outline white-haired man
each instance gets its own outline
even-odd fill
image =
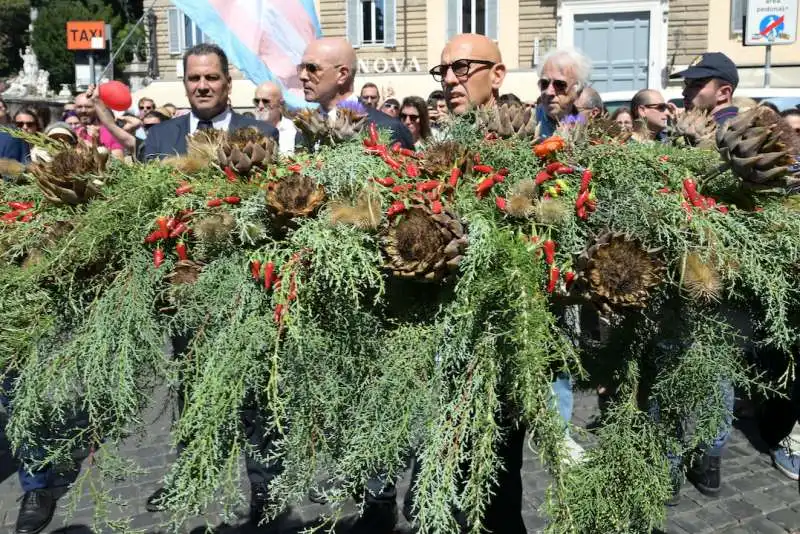
[[[255,114],[257,119],[267,122],[276,128],[279,133],[279,149],[281,154],[290,154],[294,152],[297,131],[292,120],[282,115],[284,100],[281,87],[275,83],[271,82],[264,82],[256,88],[253,102],[256,112]]]
[[[547,137],[553,134],[560,123],[570,116],[579,115],[575,103],[583,89],[587,86],[591,70],[591,62],[587,56],[573,49],[558,49],[547,53],[539,69],[539,79],[538,84],[541,95],[541,100],[537,110],[537,117],[540,123],[540,134]]]

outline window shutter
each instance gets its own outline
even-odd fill
[[[731,23],[730,28],[732,34],[738,34],[743,32],[743,19],[746,13],[747,0],[730,0],[731,4]]]
[[[361,44],[360,34],[361,36],[360,20],[361,4],[361,0],[347,0],[346,9],[346,24],[347,38],[353,47],[359,47]]]
[[[459,23],[459,15],[461,7],[461,3],[460,0],[447,0],[447,36],[448,40],[460,32]]]
[[[180,32],[180,25],[181,13],[175,8],[168,8],[168,29],[169,51],[170,54],[177,54],[181,53]]]
[[[384,0],[384,47],[396,47],[396,0]]]
[[[498,0],[486,0],[486,36],[494,41],[498,39]]]

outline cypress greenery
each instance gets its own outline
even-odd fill
[[[113,165],[103,177],[102,195],[78,207],[50,206],[34,185],[3,184],[2,198],[34,202],[32,220],[7,223],[0,230],[0,284],[9,302],[0,315],[0,368],[19,373],[9,434],[15,448],[45,446],[48,461],[64,460],[77,446],[104,451],[95,465],[110,477],[129,468],[114,454],[114,445],[141,426],[140,415],[158,381],[184,387],[186,405],[172,436],[186,446],[166,479],[173,527],[220,499],[230,512],[239,501],[238,458],[245,453],[284,465],[272,489],[271,515],[301,500],[323,478],[337,483],[328,493],[334,519],[370,476],[398,477],[413,454],[422,464],[415,486],[417,519],[423,532],[456,532],[453,509],[463,510],[476,533],[500,463],[496,448],[512,425],[525,425],[552,478],[545,507],[550,532],[642,531],[662,523],[671,481],[665,453],[689,454],[715,435],[726,414],[716,385],[720,379],[744,388],[764,387],[742,362],[739,335],[724,318],[733,306],[758,307],[752,326],[772,344],[787,351],[797,339],[791,314],[797,306],[800,224],[792,205],[779,196],[746,192],[730,173],[715,175],[718,159],[714,151],[572,140],[555,152],[537,155],[526,138],[488,139],[466,120],[453,125],[450,136],[461,148],[454,163],[464,174],[449,188],[449,171],[417,177],[420,157],[387,150],[388,157],[378,156],[359,138],[231,180],[214,164],[188,175],[177,165]],[[564,427],[554,408],[550,385],[557,370],[581,376],[596,362],[618,383],[618,398],[585,463],[565,465]],[[460,231],[468,236],[466,252],[446,258],[458,262],[457,272],[431,284],[393,277],[384,265],[387,221],[398,200],[404,203],[393,220],[411,234],[410,247],[436,246],[453,252]],[[591,311],[592,269],[626,274],[645,264],[656,283],[630,297],[626,308],[606,296],[602,343],[566,325],[559,310],[577,303]],[[264,197],[297,172],[324,186],[327,201],[315,216],[282,220]],[[240,426],[240,411],[256,406],[275,440],[270,450],[253,450]],[[160,216],[187,222],[188,261],[178,259],[176,239],[146,243]],[[691,207],[680,191],[688,175],[727,209]],[[689,254],[720,284],[700,293],[687,290]],[[539,186],[532,180],[557,157],[573,170]],[[170,361],[162,352],[166,336],[186,338],[187,349]],[[620,268],[612,247],[638,251],[632,268]],[[575,216],[583,191],[597,206],[585,219]],[[167,259],[158,267],[149,256],[161,246]],[[584,189],[582,168],[593,172],[590,189]],[[265,281],[265,264],[274,265],[276,278]],[[635,280],[621,283],[615,290],[633,292]],[[490,193],[475,194],[492,177]],[[410,271],[429,272],[420,260]],[[549,261],[549,240],[555,243],[552,266]],[[435,196],[425,197],[431,179]],[[655,402],[659,417],[647,412]]]

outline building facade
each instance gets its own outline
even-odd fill
[[[753,83],[757,80],[760,49],[737,47],[734,23],[743,0],[315,0],[323,35],[346,37],[357,50],[359,69],[356,87],[369,80],[400,98],[410,95],[424,96],[438,87],[426,71],[438,64],[442,48],[452,35],[464,32],[483,33],[497,42],[508,70],[503,92],[513,92],[525,101],[538,97],[536,69],[545,53],[555,47],[576,47],[591,57],[593,64],[592,84],[601,92],[667,87],[669,73],[685,67],[694,57],[707,50],[722,50],[744,66],[743,83]],[[160,102],[159,94],[172,94],[167,98],[180,106],[188,105],[179,84],[182,75],[181,56],[185,49],[206,39],[201,29],[167,0],[155,0],[158,80],[138,93],[152,95]],[[237,107],[249,107],[254,86],[234,69],[233,104]],[[794,46],[772,52],[776,71],[800,56]],[[787,77],[774,76],[776,86]]]

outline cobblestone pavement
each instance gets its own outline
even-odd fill
[[[768,455],[759,452],[746,435],[749,421],[743,418],[738,423],[723,462],[723,489],[720,498],[710,499],[703,496],[687,483],[683,488],[681,505],[669,510],[667,523],[658,534],[692,534],[715,533],[738,534],[754,533],[765,534],[800,533],[800,499],[797,483],[788,480],[771,467]],[[130,503],[117,514],[132,519],[129,527],[154,532],[164,517],[146,512],[144,505],[147,496],[159,486],[159,481],[174,455],[169,446],[167,433],[171,419],[171,410],[158,402],[146,420],[148,424],[146,434],[125,444],[124,453],[137,461],[148,472],[119,482],[111,488],[113,494]],[[60,500],[56,516],[46,532],[69,534],[91,534],[93,504],[90,483],[80,489],[63,487],[65,494]],[[243,525],[224,525],[219,517],[213,513],[186,526],[186,533],[200,534],[208,524],[224,534],[268,532],[295,533],[318,517],[323,508],[318,505],[307,503],[297,508],[276,529],[257,529]],[[523,469],[524,495],[524,517],[529,532],[540,532],[545,522],[537,513],[548,481],[533,452],[528,449]],[[21,493],[4,437],[0,434],[0,532],[12,533]],[[581,427],[597,412],[596,398],[591,393],[577,393],[573,423]],[[398,499],[402,499],[408,484],[406,476],[398,488]],[[77,499],[74,515],[70,518],[65,515],[73,499]],[[402,531],[406,524],[401,522],[398,528]],[[246,510],[241,510],[240,517],[245,517]]]

